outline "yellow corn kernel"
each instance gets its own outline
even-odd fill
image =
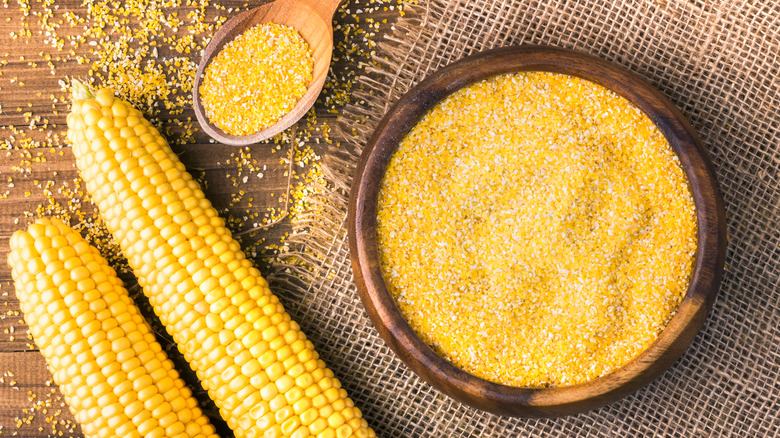
[[[8,259],[24,318],[68,404],[88,437],[97,437],[111,431],[117,436],[138,437],[164,437],[165,431],[161,425],[184,431],[184,419],[202,417],[202,413],[192,411],[196,403],[180,378],[113,270],[105,259],[74,230],[58,219],[40,219],[24,231],[16,231],[10,239],[11,250]],[[215,436],[213,428],[204,417],[192,436]],[[175,406],[160,394],[172,391],[171,396],[185,399],[185,403]],[[49,272],[44,272],[42,254],[47,253]],[[58,315],[62,322],[55,325],[48,315]],[[133,320],[132,324],[118,322]]]
[[[317,438],[336,438],[336,434],[335,429],[329,427],[323,430],[319,433],[317,434]]]
[[[337,428],[346,423],[346,419],[344,417],[340,412],[335,412],[329,416],[327,420],[330,427],[335,428],[333,429]]]
[[[305,426],[301,426],[289,437],[292,438],[305,438],[311,436],[311,434],[309,428]]]

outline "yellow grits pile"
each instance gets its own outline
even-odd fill
[[[378,203],[378,240],[384,277],[402,313],[418,335],[451,363],[484,379],[519,387],[563,386],[587,382],[627,363],[650,345],[672,317],[688,287],[697,246],[695,208],[687,179],[670,145],[650,119],[628,101],[598,85],[567,75],[533,72],[495,77],[466,87],[440,102],[409,132],[393,156],[383,180]]]
[[[205,70],[200,92],[204,109],[209,120],[228,134],[239,135],[249,135],[271,126],[291,110],[305,93],[312,76],[314,61],[311,50],[301,35],[291,27],[274,23],[263,23],[249,29],[227,44],[211,62]]]

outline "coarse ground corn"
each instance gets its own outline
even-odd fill
[[[451,363],[484,379],[519,387],[565,386],[586,382],[622,366],[648,347],[669,321],[687,290],[697,247],[695,209],[687,179],[669,143],[649,118],[625,99],[596,84],[574,77],[542,71],[499,76],[471,85],[451,95],[426,114],[401,143],[386,170],[378,202],[378,237],[383,273],[400,310],[418,335]]]
[[[249,29],[227,44],[206,68],[200,90],[202,103],[208,119],[228,134],[239,135],[249,135],[271,126],[292,109],[300,98],[304,95],[312,78],[314,59],[307,43],[297,31],[289,26],[273,23],[263,23]]]

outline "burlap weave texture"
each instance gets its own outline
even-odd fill
[[[780,294],[778,283],[780,248],[778,173],[780,162],[780,2],[740,1],[713,2],[673,0],[641,1],[453,1],[433,0],[408,9],[408,15],[395,25],[395,36],[378,46],[375,58],[382,68],[368,68],[360,101],[350,106],[340,120],[342,149],[326,157],[329,176],[335,187],[323,211],[307,220],[308,232],[298,237],[314,256],[309,288],[288,294],[287,300],[305,296],[291,310],[368,419],[380,437],[471,437],[558,436],[651,437],[778,436],[780,421]],[[590,413],[555,419],[522,419],[498,417],[464,406],[445,397],[414,375],[386,346],[365,315],[352,280],[345,227],[347,194],[357,157],[380,118],[401,95],[432,71],[474,52],[495,47],[521,44],[547,44],[583,51],[623,65],[647,79],[682,110],[701,137],[713,160],[726,204],[729,240],[726,269],[719,296],[707,323],[687,353],[661,377],[632,396]]]

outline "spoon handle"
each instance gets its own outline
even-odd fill
[[[307,0],[310,5],[320,13],[321,17],[327,20],[332,20],[333,17],[340,4],[344,2],[344,0]]]

